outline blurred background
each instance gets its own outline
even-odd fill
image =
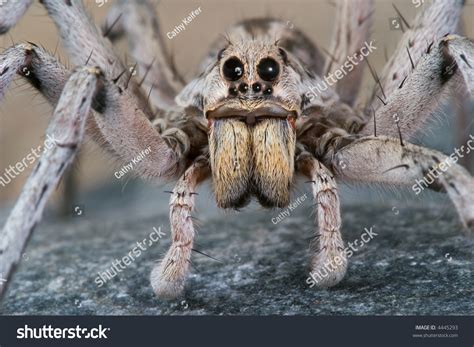
[[[212,0],[198,1],[176,0],[156,0],[156,9],[164,35],[171,30],[191,11],[201,6],[202,12],[187,29],[172,40],[165,40],[176,61],[176,66],[189,81],[193,77],[201,59],[206,54],[209,44],[230,25],[242,19],[269,15],[280,18],[302,29],[316,44],[328,49],[334,20],[335,4],[328,0],[293,0],[289,1],[263,0]],[[9,90],[4,101],[0,105],[0,174],[11,164],[17,162],[44,141],[44,133],[53,108],[25,82],[18,79]],[[30,41],[42,46],[52,52],[57,51],[56,55],[63,63],[68,64],[68,57],[59,43],[56,28],[40,3],[36,1],[27,13],[9,34],[0,37],[2,50],[14,43]],[[73,169],[75,182],[71,185],[76,191],[87,192],[107,184],[118,185],[123,190],[126,180],[117,180],[113,174],[120,165],[88,139],[81,151],[80,157]],[[473,105],[464,105],[464,120],[457,117],[463,101],[457,100],[442,111],[450,116],[439,116],[428,131],[416,141],[448,153],[465,142],[463,138],[472,132]],[[372,39],[376,40],[377,51],[368,58],[377,71],[381,71],[385,62],[385,54],[390,55],[402,34],[401,30],[394,30],[392,20],[398,16],[392,5],[392,1],[378,0],[376,4],[375,20]],[[18,195],[33,166],[33,165],[5,187],[0,187],[0,206],[10,205]],[[86,2],[89,12],[99,26],[103,26],[106,13],[114,0],[90,0]],[[474,37],[474,0],[468,0],[463,17],[465,36]],[[417,8],[411,0],[395,0],[395,4],[409,23],[422,7]],[[361,91],[366,94],[370,92],[374,82],[367,71]],[[126,46],[120,42],[118,49],[131,67],[134,62],[127,55]],[[62,181],[53,200],[55,204],[64,205],[58,198],[65,185]],[[472,167],[473,158],[467,158],[463,165]],[[71,206],[63,206],[67,211]]]

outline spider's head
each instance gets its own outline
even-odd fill
[[[252,125],[261,120],[270,118],[289,119],[294,125],[294,119],[299,115],[300,96],[296,91],[295,85],[297,84],[296,75],[289,65],[288,55],[285,50],[272,43],[267,43],[260,41],[252,41],[239,45],[230,45],[219,52],[217,62],[211,75],[215,82],[211,88],[210,93],[204,104],[204,113],[207,119],[234,118],[245,121],[248,125]]]
[[[293,67],[293,62],[285,50],[273,42],[262,40],[244,40],[239,44],[230,44],[218,53],[215,61],[195,80],[188,85],[177,98],[177,102],[183,106],[197,108],[208,121],[209,159],[213,176],[215,194],[219,208],[237,208],[245,205],[253,194],[261,204],[268,207],[283,207],[289,203],[290,189],[293,180],[296,139],[295,121],[300,112],[301,99],[300,88],[301,77]]]

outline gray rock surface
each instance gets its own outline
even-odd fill
[[[162,193],[163,188],[129,184],[125,195],[116,187],[81,197],[84,211],[81,217],[62,220],[50,211],[29,242],[22,263],[17,270],[0,305],[0,314],[133,315],[326,315],[334,314],[357,315],[379,314],[384,315],[473,314],[473,239],[462,232],[460,224],[450,204],[442,197],[443,203],[395,202],[378,202],[357,206],[357,196],[344,199],[343,214],[344,236],[345,242],[359,239],[365,227],[373,226],[377,236],[352,256],[346,277],[337,287],[328,290],[310,289],[306,283],[309,239],[315,229],[311,212],[311,198],[292,211],[292,215],[276,225],[271,220],[279,214],[279,210],[269,211],[255,206],[240,213],[224,213],[216,211],[208,192],[202,190],[198,200],[198,234],[195,248],[214,257],[217,261],[197,253],[192,256],[193,267],[184,297],[173,301],[162,301],[154,296],[148,279],[152,266],[165,252],[170,242],[167,205],[168,196]],[[122,258],[139,242],[160,226],[167,235],[149,247],[128,267],[99,289],[95,282],[97,274],[108,269],[114,260]],[[8,210],[1,210],[0,221],[4,222]]]

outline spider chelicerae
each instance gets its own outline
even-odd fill
[[[21,75],[56,108],[47,133],[59,139],[51,150],[44,153],[31,174],[0,236],[0,273],[7,274],[20,259],[26,240],[41,218],[45,203],[67,167],[73,160],[86,133],[126,164],[146,148],[151,152],[133,168],[139,176],[153,180],[176,180],[170,201],[172,244],[162,261],[151,272],[151,283],[155,292],[161,297],[176,297],[182,293],[188,271],[195,232],[191,218],[197,186],[210,178],[218,206],[225,209],[237,209],[246,205],[254,196],[263,207],[284,207],[289,204],[290,192],[298,175],[307,177],[312,187],[318,226],[312,241],[310,271],[316,271],[330,262],[337,265],[318,285],[326,288],[340,282],[346,273],[347,259],[341,234],[340,205],[336,182],[371,182],[387,185],[411,185],[442,164],[449,163],[449,169],[430,184],[428,188],[446,192],[453,202],[464,226],[471,229],[474,222],[474,181],[466,170],[441,153],[408,142],[433,114],[450,91],[472,93],[474,86],[474,44],[469,39],[455,35],[463,5],[463,0],[438,0],[423,6],[411,26],[407,27],[396,49],[380,75],[371,69],[376,81],[370,101],[364,103],[358,97],[365,63],[352,63],[349,56],[362,62],[361,48],[369,42],[374,3],[369,0],[337,1],[337,13],[331,46],[326,57],[302,32],[280,20],[268,18],[246,20],[232,27],[213,44],[197,77],[188,83],[182,79],[169,58],[152,3],[146,0],[134,1],[116,0],[112,6],[107,27],[101,31],[93,24],[80,0],[42,0],[43,4],[57,26],[63,43],[76,67],[71,72],[43,49],[32,43],[15,44],[0,55],[0,98],[4,95],[14,76]],[[0,31],[4,33],[17,22],[31,4],[31,0],[5,1],[0,8]],[[112,42],[126,36],[138,68],[129,70],[115,52]],[[326,75],[338,77],[333,85],[328,86]]]

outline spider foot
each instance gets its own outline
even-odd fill
[[[157,296],[164,299],[174,299],[180,296],[184,290],[185,278],[188,271],[188,262],[181,252],[180,247],[173,248],[175,249],[170,249],[168,253],[159,265],[155,266],[151,273],[150,278],[151,284],[154,291]]]
[[[458,170],[453,170],[451,177],[449,171],[446,177],[442,177],[441,181],[451,198],[454,204],[460,219],[466,231],[470,234],[474,234],[474,178],[466,171],[462,167]]]
[[[312,259],[310,265],[310,275],[317,287],[324,288],[332,287],[338,284],[344,277],[346,273],[348,262],[344,249],[335,245],[333,246],[324,246]]]
[[[474,207],[469,208],[471,209],[467,209],[462,211],[458,211],[460,215],[461,220],[465,229],[469,234],[474,235]]]
[[[170,278],[163,273],[161,266],[157,266],[152,270],[150,278],[151,283],[153,290],[158,297],[165,299],[174,299],[178,297],[183,293],[184,289],[184,279],[178,280]]]

